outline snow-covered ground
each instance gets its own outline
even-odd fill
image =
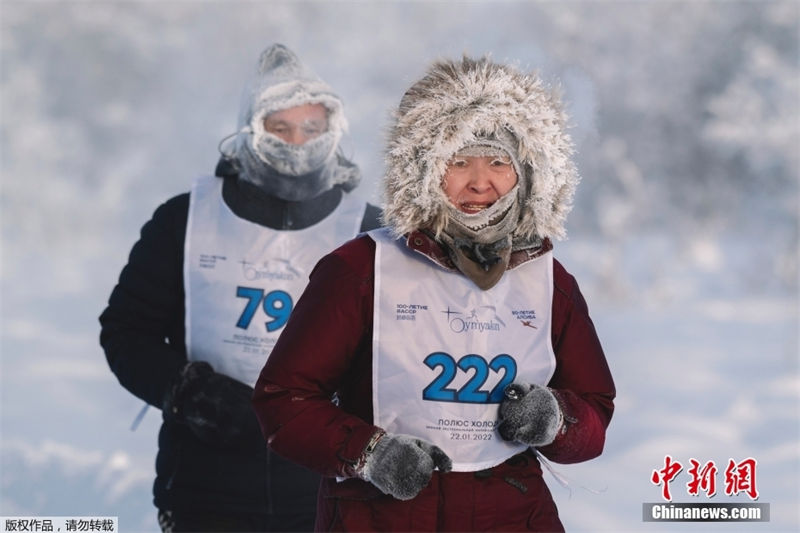
[[[98,316],[141,226],[161,201],[188,188],[193,176],[213,170],[218,140],[234,130],[240,90],[262,47],[276,41],[290,46],[343,96],[352,129],[344,146],[365,172],[361,193],[375,202],[387,113],[430,61],[440,57],[488,53],[561,81],[571,114],[583,179],[569,223],[570,239],[556,245],[556,255],[581,283],[617,384],[619,399],[603,456],[588,463],[552,466],[570,481],[567,490],[546,474],[568,531],[800,531],[800,383],[798,345],[798,159],[800,155],[800,5],[796,2],[332,2],[125,2],[3,2],[0,6],[0,84],[2,228],[0,395],[0,516],[119,516],[122,531],[157,531],[151,492],[160,411],[150,409],[135,432],[129,428],[144,405],[115,382],[98,343]],[[655,523],[642,521],[642,503],[660,501],[661,489],[649,480],[668,454],[686,466],[671,485],[674,501],[725,503],[750,499],[724,495],[722,472],[729,459],[756,458],[759,502],[771,504],[769,523]],[[687,494],[688,464],[692,458],[718,465],[718,494],[711,499]]]

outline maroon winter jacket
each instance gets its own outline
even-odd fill
[[[555,505],[541,475],[541,467],[530,449],[490,469],[477,472],[434,472],[431,483],[412,500],[402,502],[382,493],[370,483],[354,477],[354,466],[377,427],[372,424],[372,333],[375,242],[367,235],[352,240],[320,260],[255,385],[254,406],[271,450],[324,475],[318,499],[317,530],[465,530],[562,530]],[[552,313],[552,342],[557,366],[550,383],[564,410],[566,425],[552,444],[538,449],[545,457],[562,464],[591,460],[602,452],[606,430],[613,412],[614,384],[585,302],[573,277],[554,259],[554,291]],[[446,254],[426,235],[415,231],[407,240],[407,245],[447,267]],[[532,258],[532,254],[512,255],[512,264]]]

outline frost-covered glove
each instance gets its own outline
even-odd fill
[[[563,414],[556,398],[552,392],[546,387],[533,384],[515,383],[508,386],[505,390],[505,397],[499,406],[499,420],[498,430],[503,440],[514,441],[534,447],[544,446],[553,442],[563,422]]]
[[[215,447],[230,447],[252,441],[254,436],[260,435],[260,429],[251,403],[253,388],[225,375],[215,372],[208,362],[196,361],[187,364],[167,394],[162,408],[164,419],[184,424],[202,441]]]
[[[400,500],[411,500],[429,483],[435,468],[443,472],[451,471],[452,465],[450,458],[437,446],[410,435],[377,433],[367,446],[357,471],[361,478],[374,484],[379,490]]]

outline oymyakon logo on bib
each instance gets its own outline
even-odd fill
[[[506,327],[504,321],[497,315],[495,306],[480,306],[462,311],[454,310],[449,305],[446,310],[442,311],[446,316],[447,323],[452,331],[456,333],[476,332],[481,333],[499,332],[501,329]]]
[[[276,281],[274,280],[292,281],[296,280],[302,275],[301,271],[294,267],[289,260],[281,259],[271,259],[262,262],[254,263],[244,260],[240,261],[243,275],[245,279],[249,281],[265,280]]]

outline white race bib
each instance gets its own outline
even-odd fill
[[[444,450],[452,460],[454,471],[474,471],[492,467],[526,449],[524,445],[503,441],[496,430],[499,404],[506,386],[515,381],[546,385],[555,371],[555,359],[551,343],[551,313],[553,290],[552,252],[505,272],[498,284],[486,291],[479,290],[466,276],[444,270],[406,247],[402,241],[392,239],[387,230],[381,229],[368,233],[376,242],[373,341],[373,400],[375,424],[389,432],[413,435],[434,443]]]
[[[184,272],[186,345],[189,359],[193,361],[207,361],[219,372],[253,386],[296,302],[306,286],[310,272],[320,258],[357,234],[366,208],[366,203],[346,194],[334,212],[319,223],[301,230],[281,231],[270,229],[237,217],[224,202],[221,194],[223,179],[208,176],[197,179],[191,193],[185,244]]]

